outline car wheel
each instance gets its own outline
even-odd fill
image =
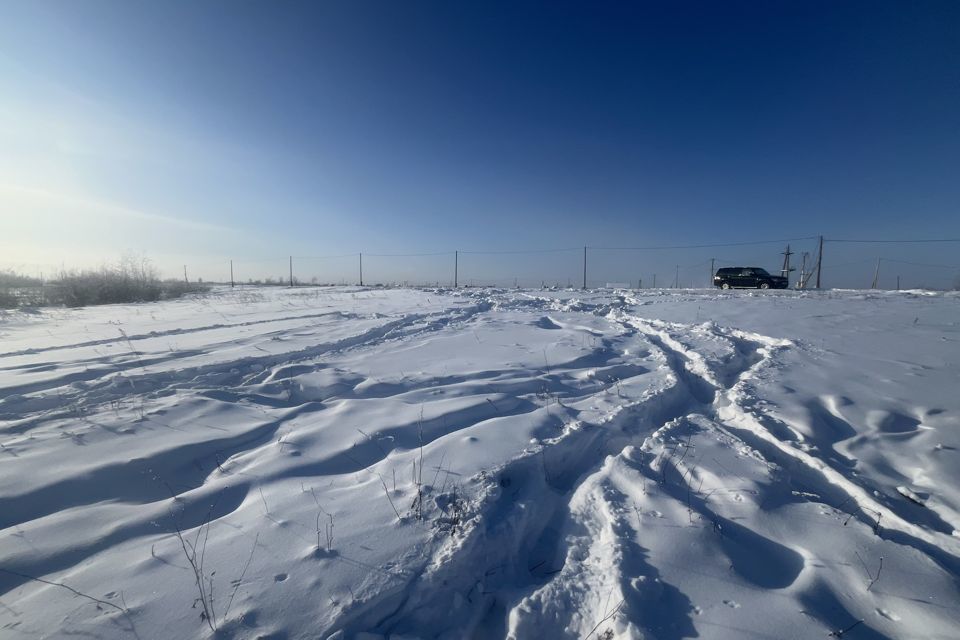
[[[770,287],[769,283],[766,282],[762,282],[759,286],[760,289],[769,289]]]
[[[725,282],[721,285],[721,287],[722,289],[727,290],[731,288],[729,283]]]

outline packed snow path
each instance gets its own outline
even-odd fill
[[[930,293],[641,291],[629,292],[247,288],[173,302],[0,314],[0,637],[22,638],[86,635],[103,638],[684,638],[960,638],[960,334],[960,296]]]

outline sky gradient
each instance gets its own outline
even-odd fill
[[[703,244],[817,236],[868,239],[960,238],[960,2],[639,2],[633,3],[271,2],[176,2],[5,2],[0,27],[0,265],[30,270],[99,264],[129,252],[145,254],[170,276],[187,264],[195,276],[221,280],[228,258],[243,266],[239,278],[286,274],[288,256],[466,251]],[[710,258],[779,268],[780,244],[700,249],[591,253],[592,283],[659,277],[658,285],[673,283],[677,264],[690,273],[680,284],[704,285]],[[835,286],[868,286],[877,257],[886,258],[884,277],[901,271],[929,286],[949,286],[957,274],[959,243],[900,245],[830,244],[825,257]],[[464,279],[574,280],[579,277],[581,255],[572,252],[464,257]],[[368,280],[452,279],[452,256],[389,259],[368,257]],[[353,257],[298,262],[298,276],[348,281],[355,270]],[[814,252],[814,240],[793,243]]]

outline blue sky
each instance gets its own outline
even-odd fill
[[[172,276],[184,265],[208,278],[219,278],[231,256],[251,278],[286,273],[286,256],[563,248],[703,244],[824,235],[839,238],[960,238],[960,4],[953,2],[639,2],[631,3],[271,2],[61,2],[5,2],[0,27],[0,246],[5,266],[85,265],[143,252]],[[712,258],[777,268],[780,244],[681,251],[595,252],[591,280],[674,279],[676,264],[690,273],[680,284],[703,284]],[[837,286],[869,285],[876,258],[947,266],[960,264],[956,244],[939,245],[828,245]],[[580,255],[571,253],[464,257],[464,279],[577,280]],[[453,257],[391,259],[368,257],[368,279],[444,279]],[[354,260],[297,261],[325,279],[348,279]],[[955,270],[895,267],[938,287],[951,283]]]

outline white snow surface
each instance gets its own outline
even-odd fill
[[[832,291],[810,292],[341,289],[222,288],[200,297],[151,304],[0,312],[0,637],[6,638],[603,638],[959,638],[960,622],[960,297],[952,293]]]

